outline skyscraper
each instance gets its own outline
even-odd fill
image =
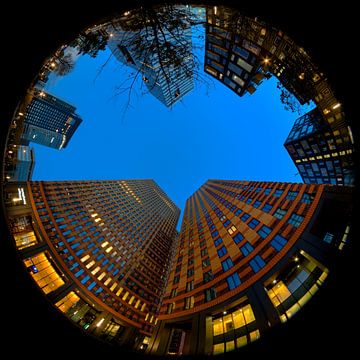
[[[34,88],[31,101],[27,108],[24,121],[24,128],[22,138],[25,145],[31,142],[37,143],[46,146],[57,149],[65,148],[76,130],[83,120],[75,113],[76,108],[60,99],[36,88]]]
[[[13,156],[11,159],[11,163],[6,165],[5,170],[6,179],[9,181],[27,181],[31,180],[32,174],[34,169],[35,163],[34,149],[33,149],[28,146],[24,146],[18,145],[15,147],[13,147],[11,151]]]
[[[209,180],[187,200],[181,229],[170,276],[162,304],[158,323],[148,347],[149,352],[161,355],[168,354],[216,354],[233,350],[257,339],[268,328],[278,323],[287,321],[315,294],[331,270],[331,258],[345,245],[349,230],[352,188],[341,186],[245,181]]]
[[[108,46],[118,61],[136,70],[140,75],[149,92],[166,106],[170,108],[194,88],[193,72],[194,64],[192,49],[192,34],[190,20],[186,17],[185,8],[179,6],[166,13],[166,9],[159,8],[157,12],[142,10],[127,13],[116,22],[112,22],[106,29],[109,34]],[[174,28],[171,21],[176,21],[179,25]],[[188,18],[191,14],[189,11]]]
[[[264,60],[268,54],[262,47],[257,44],[252,42],[235,30],[231,24],[231,19],[234,15],[230,9],[222,6],[218,6],[206,8],[206,31],[205,58],[204,71],[223,83],[241,97],[247,93],[251,94],[255,92],[257,87],[263,80],[267,72],[264,66]]]
[[[343,185],[353,185],[355,176],[353,154],[354,148],[351,131],[350,127],[343,121],[344,115],[341,111],[329,122],[323,115],[317,107],[296,120],[286,140],[284,145],[295,164],[302,178],[305,183],[319,183]]]
[[[176,239],[176,226],[180,211],[155,182],[151,180],[124,180],[122,181],[78,181],[10,183],[7,188],[8,221],[17,247],[30,274],[41,289],[56,306],[71,319],[86,330],[108,339],[117,339],[118,343],[130,346],[139,346],[135,341],[145,344],[157,321],[157,316],[167,276],[173,244]]]

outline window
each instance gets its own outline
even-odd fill
[[[242,210],[241,209],[237,209],[235,213],[233,213],[237,216],[239,216],[242,212]]]
[[[239,277],[238,273],[234,273],[234,274],[228,277],[227,278],[226,280],[228,284],[229,289],[231,290],[239,286],[241,282]]]
[[[233,263],[230,257],[229,256],[226,260],[222,261],[222,265],[223,271],[226,271],[233,267]]]
[[[188,269],[187,272],[187,276],[190,277],[194,275],[194,268],[190,268],[192,269]]]
[[[223,246],[218,250],[217,251],[218,255],[220,258],[226,254],[227,254],[227,250],[225,246]]]
[[[273,196],[278,197],[279,197],[283,194],[284,190],[280,189],[277,189],[277,191],[276,189],[273,195]]]
[[[193,265],[194,261],[194,260],[193,256],[192,258],[189,258],[188,261],[188,266],[189,266]]]
[[[202,257],[208,254],[208,249],[206,248],[202,250],[201,251],[201,257]]]
[[[180,278],[180,276],[178,275],[174,277],[173,284],[177,284],[179,282]]]
[[[244,238],[244,236],[240,233],[236,234],[233,238],[234,242],[237,244],[239,244]]]
[[[250,204],[252,202],[252,198],[248,198],[246,201],[246,204]]]
[[[212,300],[216,298],[216,292],[215,288],[210,288],[205,290],[205,301],[207,302]]]
[[[260,223],[257,219],[253,219],[249,222],[248,226],[253,229]]]
[[[230,223],[230,220],[226,220],[223,224],[224,227],[228,227],[226,226],[230,225],[231,221]]]
[[[173,288],[175,289],[172,289],[170,297],[172,298],[176,296],[177,294],[177,288]]]
[[[191,297],[187,297],[186,296],[185,301],[184,309],[189,309],[194,307],[194,296],[189,296]]]
[[[308,193],[304,193],[300,201],[301,203],[310,204],[312,203],[313,197]]]
[[[294,227],[298,227],[300,225],[304,218],[303,216],[293,213],[288,221],[288,223],[294,226]]]
[[[254,249],[250,243],[246,242],[240,249],[240,250],[244,256],[246,256],[254,250]]]
[[[175,303],[170,303],[169,305],[168,303],[167,314],[170,314],[174,311],[175,307]]]
[[[258,233],[262,238],[265,238],[271,233],[272,229],[264,225],[258,230],[257,234]]]
[[[269,195],[272,190],[272,188],[266,188],[264,192],[265,195]]]
[[[192,291],[194,288],[194,280],[190,280],[192,281],[187,282],[186,287],[186,292]]]
[[[179,265],[177,265],[175,270],[175,274],[176,273],[180,272],[181,268],[181,264]]]
[[[231,235],[237,230],[235,226],[230,226],[232,227],[228,229],[228,233]]]
[[[257,200],[256,200],[253,205],[254,208],[258,208],[261,204],[261,201]]]
[[[264,261],[260,255],[256,255],[249,263],[251,267],[255,273],[259,271],[259,270],[265,266],[265,262]]]
[[[273,206],[268,203],[264,203],[266,204],[262,207],[262,211],[263,211],[267,213],[269,213],[272,208],[272,207]]]
[[[219,235],[218,231],[217,230],[215,231],[212,233],[211,232],[212,238],[214,238]]]
[[[219,246],[222,242],[222,239],[220,238],[216,239],[214,242],[215,246]]]
[[[286,197],[287,200],[294,200],[297,196],[298,192],[296,191],[289,191]]]
[[[211,270],[209,271],[204,273],[203,275],[203,279],[204,283],[206,283],[212,280],[213,279],[213,275]]]
[[[241,220],[245,222],[250,216],[249,214],[245,213],[241,216]]]
[[[204,268],[210,265],[210,258],[208,257],[202,261],[202,267]]]
[[[279,251],[284,247],[287,242],[287,240],[283,237],[281,235],[277,234],[270,243],[277,251]]]
[[[275,217],[279,219],[282,219],[285,214],[286,214],[286,210],[284,210],[280,208],[279,207],[273,215]]]

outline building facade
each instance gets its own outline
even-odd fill
[[[212,76],[235,92],[237,95],[242,96],[247,93],[252,94],[267,74],[267,64],[263,62],[267,57],[267,52],[257,44],[250,41],[238,32],[235,32],[231,24],[231,19],[234,11],[223,6],[208,7],[206,11],[206,19],[205,32],[206,36],[205,45],[205,50],[204,71]]]
[[[5,176],[7,181],[27,181],[31,180],[32,175],[35,165],[35,159],[34,150],[28,146],[16,145],[18,146],[14,147],[7,151],[12,153],[7,155],[10,157],[11,155],[11,161],[8,162],[5,168]]]
[[[17,248],[30,275],[48,298],[62,312],[77,324],[87,331],[126,346],[137,346],[138,342],[144,346],[156,323],[168,271],[173,244],[176,239],[176,226],[180,211],[155,182],[151,180],[125,180],[123,181],[77,181],[9,183],[6,189],[6,201],[9,225]]]
[[[27,107],[24,118],[22,138],[23,144],[27,144],[32,142],[56,149],[60,149],[65,148],[82,121],[82,119],[75,112],[77,108],[56,97],[37,88],[34,88],[31,101]]]
[[[302,116],[296,120],[286,140],[284,145],[292,159],[305,183],[310,183],[346,185],[353,185],[355,180],[353,154],[354,146],[351,133],[351,129],[343,122],[337,123],[337,127],[332,127],[330,122],[326,121],[319,109],[315,109]],[[344,114],[339,113],[340,117],[344,117]]]
[[[185,6],[173,8],[165,17],[166,9],[161,8],[156,12],[143,10],[128,12],[123,16],[109,25],[106,30],[109,35],[108,46],[118,61],[133,68],[141,78],[148,91],[166,106],[170,107],[179,101],[194,88],[193,72],[194,64],[192,49],[192,33],[190,19],[191,12]],[[170,31],[169,27],[174,19],[180,25]]]
[[[314,295],[328,275],[333,255],[343,248],[349,231],[349,221],[352,187],[262,182],[209,180],[187,200],[174,261],[162,304],[158,323],[148,347],[148,351],[159,355],[172,354],[216,354],[231,351],[257,339],[269,328],[290,318]]]

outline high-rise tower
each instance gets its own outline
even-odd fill
[[[22,139],[25,144],[32,142],[57,149],[65,148],[76,130],[82,121],[82,119],[75,112],[77,108],[50,94],[35,88],[32,95],[32,99],[27,108],[24,121],[24,127]]]
[[[86,330],[108,338],[118,338],[120,343],[133,346],[135,339],[142,341],[151,334],[156,321],[167,276],[172,248],[177,235],[176,226],[180,212],[176,206],[153,180],[124,180],[122,181],[76,181],[12,183],[7,186],[7,199],[9,223],[18,249],[30,274],[46,295],[60,310]]]
[[[257,339],[268,328],[280,322],[285,322],[301,309],[320,287],[331,269],[331,257],[344,247],[349,230],[352,187],[266,182],[209,180],[187,200],[179,239],[156,330],[148,346],[149,352],[159,354],[214,354],[231,351]]]

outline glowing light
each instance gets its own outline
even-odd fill
[[[270,63],[270,59],[269,58],[265,58],[264,60],[264,64],[269,64]]]
[[[227,311],[223,311],[223,315],[226,315],[227,313]]]
[[[298,256],[297,258],[296,256],[294,259],[295,262],[298,262],[299,260]]]
[[[334,110],[340,107],[341,105],[342,104],[338,103],[331,108],[334,109]]]
[[[19,112],[19,116],[23,116],[24,114],[21,112]]]
[[[277,280],[275,279],[271,282],[274,284],[278,283],[277,282]]]

